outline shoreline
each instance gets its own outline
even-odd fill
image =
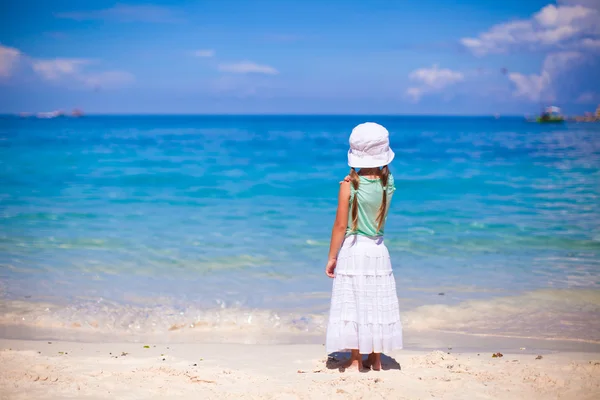
[[[211,344],[94,343],[12,340],[0,339],[0,392],[6,399],[50,399],[71,397],[101,399],[128,398],[161,399],[165,398],[282,399],[359,398],[363,397],[413,399],[429,398],[462,399],[466,390],[470,398],[523,399],[577,398],[581,400],[597,398],[600,391],[600,357],[597,353],[565,352],[539,354],[527,352],[505,352],[502,357],[492,358],[493,350],[482,352],[457,352],[453,350],[399,350],[383,358],[386,370],[369,372],[339,371],[344,355],[334,354],[335,359],[328,359],[322,345],[267,345]]]
[[[1,299],[0,304],[0,338],[34,340],[61,340],[85,342],[103,342],[210,343],[285,344],[322,344],[327,324],[327,311],[313,308],[275,309],[232,307],[203,308],[194,304],[184,307],[148,303],[141,305],[89,300],[70,304],[56,304],[28,299],[18,300]],[[546,289],[516,295],[477,299],[447,304],[452,295],[440,297],[440,304],[413,305],[400,311],[406,343],[409,348],[427,350],[441,345],[472,351],[500,346],[506,351],[526,347],[554,351],[583,351],[600,352],[600,291],[586,289],[554,290]],[[323,297],[322,304],[328,303]]]
[[[322,331],[292,332],[265,331],[259,330],[245,331],[236,326],[228,330],[220,329],[209,329],[201,331],[185,330],[147,334],[132,334],[97,332],[68,328],[37,328],[29,326],[0,324],[0,341],[46,342],[47,341],[80,343],[86,345],[122,343],[132,345],[143,343],[188,345],[200,343],[208,345],[218,345],[295,346],[299,345],[324,346],[325,335]],[[490,350],[504,352],[533,353],[578,352],[600,354],[600,342],[582,339],[515,336],[492,333],[476,333],[438,330],[423,330],[403,329],[403,334],[405,347],[417,351],[428,351],[450,349],[466,352],[478,352]]]

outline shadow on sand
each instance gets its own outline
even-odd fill
[[[345,371],[344,365],[349,358],[350,353],[337,352],[329,354],[326,364],[327,369],[337,369],[341,372]],[[384,354],[381,355],[382,366],[382,370],[401,370],[401,366],[395,359]],[[363,364],[366,360],[367,355],[363,355]],[[362,372],[367,372],[371,369],[365,368]]]

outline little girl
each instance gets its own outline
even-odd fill
[[[326,343],[327,353],[351,350],[351,356],[345,367],[361,370],[363,366],[375,370],[381,370],[381,353],[402,348],[402,332],[396,288],[388,250],[383,241],[384,228],[389,207],[395,189],[394,180],[387,166],[394,159],[394,153],[389,146],[389,133],[383,126],[373,123],[363,123],[353,129],[349,141],[348,163],[351,168],[350,174],[340,185],[336,218],[333,227],[326,274],[334,279]],[[369,354],[367,361],[363,365],[361,354]]]

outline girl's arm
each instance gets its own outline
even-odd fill
[[[327,276],[333,277],[334,276],[333,272],[336,266],[337,256],[344,239],[348,222],[348,216],[350,193],[350,187],[351,183],[347,181],[341,181],[338,197],[338,204],[335,221],[332,230],[328,261],[326,269]]]

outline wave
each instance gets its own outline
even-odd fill
[[[544,289],[513,296],[499,297],[486,300],[469,300],[456,305],[437,304],[420,306],[403,314],[403,321],[408,329],[417,330],[431,330],[448,332],[503,336],[508,337],[530,337],[546,339],[554,339],[584,341],[600,343],[600,290],[552,289]]]
[[[11,336],[18,332],[22,338],[42,338],[51,337],[56,339],[134,341],[150,339],[157,341],[193,341],[210,336],[212,340],[229,342],[264,343],[296,342],[322,340],[326,330],[327,314],[313,309],[296,309],[285,311],[274,309],[254,309],[230,306],[219,300],[215,307],[204,308],[193,305],[178,306],[167,298],[149,298],[142,301],[136,300],[137,305],[112,302],[102,299],[81,299],[75,303],[40,302],[4,299],[0,301],[0,335]],[[438,332],[438,336],[448,333],[475,335],[600,343],[600,291],[568,289],[560,290],[549,289],[524,293],[519,295],[467,301],[455,305],[441,304],[423,305],[400,313],[407,336]],[[307,298],[327,299],[325,292],[306,293]]]

